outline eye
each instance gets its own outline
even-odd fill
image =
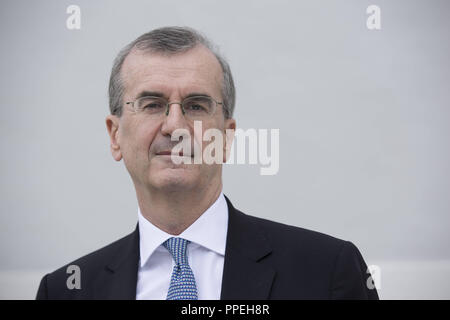
[[[192,110],[200,111],[205,109],[202,105],[198,104],[192,104],[194,105],[190,105],[189,108]]]
[[[199,113],[207,113],[209,112],[211,103],[210,103],[209,99],[199,97],[201,98],[196,98],[186,101],[185,104],[184,108],[186,112]]]
[[[165,108],[165,102],[160,99],[156,97],[145,97],[140,100],[138,105],[138,109],[142,111],[150,112],[154,113],[155,112],[159,112]]]
[[[153,102],[154,103],[149,103],[143,106],[143,109],[156,109],[161,108],[163,107],[161,103],[157,103]]]

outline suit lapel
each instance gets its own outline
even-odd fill
[[[228,198],[226,198],[229,210],[229,216],[227,238],[223,276],[222,284],[221,299],[226,300],[232,300],[245,299],[249,300],[258,299],[268,299],[275,274],[275,271],[270,266],[266,265],[264,259],[273,251],[263,231],[252,222],[249,217],[234,208]]]
[[[123,244],[111,261],[106,266],[104,272],[104,277],[98,287],[97,295],[99,299],[126,300],[134,300],[136,296],[137,277],[139,260],[139,228],[136,227],[135,231],[128,236],[123,240]]]

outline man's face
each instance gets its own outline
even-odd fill
[[[131,105],[123,104],[123,112],[121,117],[110,115],[106,118],[107,127],[111,140],[111,151],[115,160],[119,161],[123,158],[127,169],[131,176],[136,188],[155,189],[169,191],[180,191],[190,189],[199,189],[211,187],[216,183],[221,183],[221,164],[206,164],[203,160],[202,164],[175,164],[170,154],[167,154],[178,141],[171,141],[171,137],[176,129],[184,129],[188,131],[193,142],[203,145],[203,150],[209,142],[202,142],[203,131],[212,128],[221,130],[225,137],[225,129],[235,129],[235,121],[231,119],[224,119],[222,106],[218,104],[215,113],[202,122],[202,129],[201,136],[194,136],[194,123],[183,115],[180,104],[172,104],[168,116],[164,116],[159,119],[150,119],[139,113],[135,113]],[[170,102],[180,102],[187,96],[193,93],[198,93],[210,96],[217,101],[224,101],[221,95],[222,73],[221,66],[213,54],[203,46],[198,46],[188,51],[172,55],[149,54],[138,51],[132,51],[126,58],[122,67],[121,74],[125,89],[123,102],[133,101],[144,91],[161,93]]]

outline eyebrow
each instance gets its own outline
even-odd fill
[[[165,98],[167,100],[168,100],[164,93],[157,91],[141,91],[136,97],[136,99],[138,99],[145,96],[153,96]],[[195,92],[191,92],[186,96],[182,99],[188,98],[194,96],[204,96],[209,97],[211,96],[205,93]]]

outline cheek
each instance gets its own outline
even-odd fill
[[[212,120],[208,122],[204,122],[202,125],[202,135],[201,137],[199,136],[195,138],[201,139],[206,138],[205,133],[206,132],[210,129],[215,129],[214,132],[218,130],[219,131],[221,132],[222,138],[223,138],[225,134],[224,131],[224,120],[219,117],[218,119],[212,119]],[[204,146],[211,143],[214,139],[214,138],[211,140],[207,141],[203,141],[203,147]],[[203,140],[196,140],[198,141],[202,141]],[[211,136],[212,132],[210,132]]]
[[[220,119],[213,119],[215,120],[208,123],[203,123],[201,135],[202,136],[196,135],[196,142],[201,143],[202,147],[202,155],[204,161],[206,157],[217,157],[223,160],[224,146],[225,148],[226,138],[224,130],[224,121]],[[204,170],[216,170],[218,163],[211,164],[212,158],[208,162],[203,164]],[[217,152],[222,152],[218,154]]]
[[[148,155],[150,147],[157,133],[158,132],[156,128],[140,123],[136,121],[125,126],[123,131],[121,132],[122,144],[125,150],[125,156],[130,160],[143,158],[148,159]]]

